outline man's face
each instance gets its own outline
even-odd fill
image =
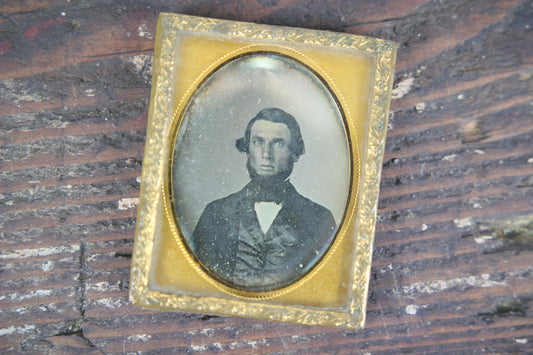
[[[262,120],[258,120],[252,125],[250,133],[250,143],[248,157],[250,167],[260,176],[273,176],[279,173],[284,172],[288,169],[290,165],[291,153],[289,148],[291,138],[289,128],[285,124]]]

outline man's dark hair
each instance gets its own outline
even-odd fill
[[[261,120],[277,123],[282,123],[288,126],[291,137],[289,148],[295,160],[305,153],[304,144],[299,125],[292,115],[278,108],[265,108],[259,112],[256,116],[251,119],[246,128],[244,137],[237,139],[235,144],[238,150],[242,152],[248,153],[250,141],[251,128],[256,121]]]

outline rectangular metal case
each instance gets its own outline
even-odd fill
[[[379,188],[396,51],[395,43],[374,38],[322,31],[262,25],[163,13],[159,18],[155,48],[151,97],[130,283],[130,299],[138,306],[164,310],[247,317],[300,324],[329,326],[359,329],[364,325]],[[206,204],[238,189],[247,181],[246,154],[239,153],[233,145],[236,138],[243,135],[245,126],[255,113],[267,106],[283,107],[292,112],[302,127],[306,153],[295,163],[291,181],[303,195],[330,207],[336,223],[330,239],[315,250],[317,257],[305,265],[298,264],[303,270],[264,287],[246,279],[240,283],[226,277],[196,253],[191,237],[199,216]],[[299,244],[293,248],[305,248],[306,244]]]

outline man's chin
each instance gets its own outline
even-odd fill
[[[255,181],[262,185],[270,185],[279,183],[279,182],[284,180],[284,178],[279,174],[272,174],[268,175],[264,174],[254,174],[253,178],[251,179]]]
[[[276,176],[278,173],[272,170],[261,170],[261,168],[258,172],[256,169],[256,175],[262,177],[267,177]]]

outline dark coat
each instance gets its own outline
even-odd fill
[[[322,256],[333,240],[336,227],[334,219],[330,211],[316,203],[302,196],[288,182],[284,199],[280,210],[266,234],[261,231],[254,207],[254,201],[251,197],[250,184],[238,192],[208,204],[200,218],[191,240],[191,248],[203,266],[222,281],[233,286],[254,291],[275,289],[291,283],[311,269]]]

